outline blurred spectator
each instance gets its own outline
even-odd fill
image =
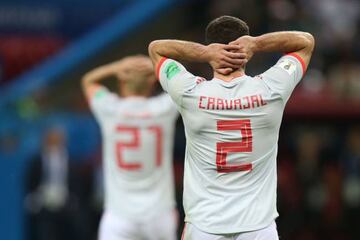
[[[357,0],[319,0],[315,1],[309,0],[299,0],[302,4],[313,17],[322,27],[320,30],[321,44],[327,47],[341,46],[337,44],[350,44],[354,39],[356,35],[357,27],[358,20],[360,19],[360,2]]]
[[[337,97],[341,99],[350,99],[360,101],[360,82],[359,78],[360,74],[360,64],[355,62],[345,61],[341,61],[343,62],[337,64],[337,65],[333,66],[329,73],[329,78],[331,85],[332,91],[335,95]]]
[[[26,191],[25,206],[29,216],[29,225],[30,239],[42,240],[85,239],[86,231],[86,224],[83,222],[78,222],[78,218],[82,217],[77,199],[77,190],[76,185],[78,181],[78,175],[74,170],[71,165],[66,145],[66,139],[64,130],[56,127],[48,130],[45,135],[41,152],[31,161],[27,175],[26,180],[27,187]]]
[[[326,87],[325,88],[326,81],[325,77],[322,71],[318,69],[314,68],[312,68],[308,70],[306,75],[302,81],[301,86],[302,93],[306,95],[307,96],[311,96],[323,93]]]
[[[360,125],[357,125],[350,128],[347,135],[345,151],[341,157],[342,165],[343,170],[345,174],[345,180],[344,195],[346,203],[350,206],[354,208],[360,208]]]
[[[267,3],[269,18],[270,18],[269,25],[270,31],[278,31],[291,30],[296,28],[297,22],[297,10],[296,6],[292,1],[286,0],[268,0]]]
[[[360,238],[360,232],[359,228],[353,228],[350,226],[360,226],[360,220],[359,218],[360,214],[360,125],[355,125],[350,127],[348,133],[346,137],[346,144],[342,154],[340,158],[343,172],[344,173],[343,186],[342,185],[343,196],[346,208],[346,220],[348,224],[348,231],[352,233],[353,236],[356,236],[356,240]]]

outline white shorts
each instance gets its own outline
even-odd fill
[[[279,239],[278,235],[275,220],[268,227],[255,231],[232,234],[219,235],[217,234],[210,234],[202,231],[190,223],[186,223],[183,232],[181,240],[277,240]]]
[[[104,212],[101,219],[100,224],[98,236],[98,240],[176,240],[177,236],[177,226],[178,224],[177,213],[174,209],[168,213],[160,215],[150,219],[142,220],[135,221],[122,218],[107,211]]]

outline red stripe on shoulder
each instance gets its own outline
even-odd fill
[[[287,53],[289,54],[285,54],[287,55],[295,57],[301,64],[303,72],[303,76],[306,72],[306,65],[304,61],[298,54],[294,53]]]
[[[162,65],[167,59],[166,57],[162,57],[159,62],[156,68],[156,76],[159,80],[160,78],[160,70]]]

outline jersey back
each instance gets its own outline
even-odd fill
[[[103,88],[98,90],[91,100],[91,108],[101,128],[103,145],[103,165],[105,188],[105,209],[121,217],[133,219],[142,219],[171,210],[175,207],[172,159],[175,124],[178,114],[175,106],[168,95],[164,94],[150,98],[120,98]]]
[[[186,133],[186,149],[184,183],[184,207],[186,215],[185,221],[190,222],[203,231],[216,234],[223,234],[257,230],[268,226],[278,215],[276,208],[276,188],[277,184],[276,163],[278,134],[285,105],[291,93],[303,74],[302,65],[296,57],[288,55],[281,58],[277,64],[264,73],[256,77],[244,76],[225,82],[217,78],[207,81],[190,73],[179,63],[170,59],[165,59],[160,67],[159,77],[164,90],[168,92],[178,107],[183,119]]]

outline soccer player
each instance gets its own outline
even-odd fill
[[[144,56],[138,55],[128,57],[116,62],[96,68],[85,75],[82,82],[84,92],[89,102],[92,110],[101,128],[103,143],[103,165],[105,188],[105,206],[99,229],[99,240],[176,240],[177,217],[175,209],[175,200],[172,161],[172,155],[175,125],[178,114],[175,106],[168,95],[164,93],[151,98],[153,87],[156,81],[151,60]],[[100,83],[108,76],[117,76],[120,86],[119,95],[112,93]]]
[[[276,161],[278,136],[284,108],[294,88],[304,75],[310,60],[314,46],[314,40],[311,34],[302,32],[274,32],[255,37],[249,36],[249,28],[245,22],[237,18],[229,16],[222,16],[210,22],[206,29],[206,40],[209,45],[203,45],[191,42],[172,40],[154,40],[149,46],[150,57],[157,68],[158,77],[163,88],[172,98],[177,105],[184,122],[187,142],[186,147],[183,202],[186,215],[185,220],[186,224],[183,233],[183,240],[216,240],[225,239],[248,240],[273,240],[278,238],[275,220],[278,215],[276,208],[276,190],[277,184]],[[245,63],[256,52],[274,52],[285,53],[273,67],[255,77],[245,75]],[[209,62],[214,71],[214,79],[205,81],[189,72],[177,61]],[[214,59],[215,54],[223,54],[222,58]],[[230,61],[238,57],[239,63]],[[238,46],[239,50],[231,49],[232,46]],[[235,55],[243,52],[246,57]],[[229,45],[226,49],[222,44]],[[232,64],[239,64],[235,68]]]

